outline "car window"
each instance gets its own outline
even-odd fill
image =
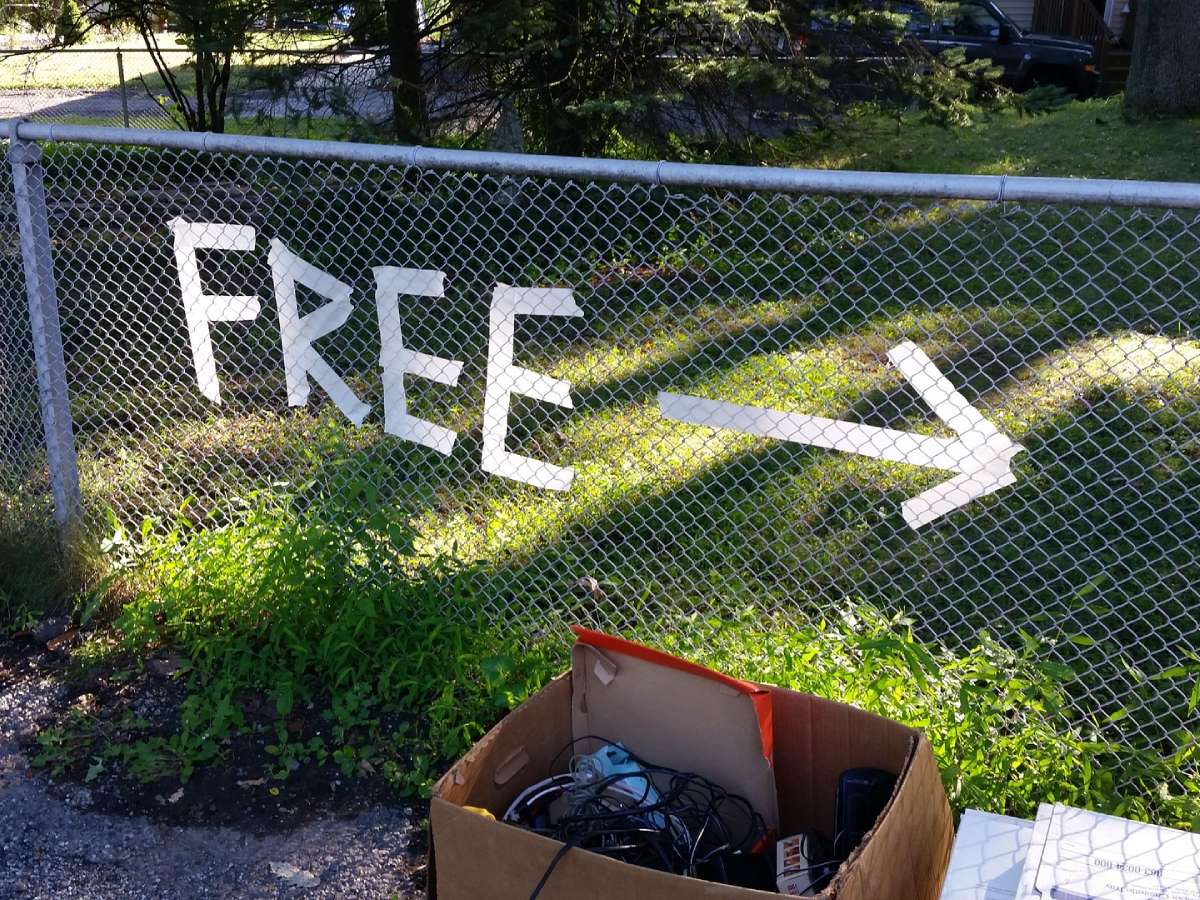
[[[919,3],[909,2],[899,2],[890,4],[889,8],[891,12],[907,16],[907,21],[905,29],[908,34],[921,35],[928,35],[932,29],[931,17]]]
[[[956,12],[944,22],[943,30],[947,33],[964,36],[995,38],[1000,34],[999,22],[988,7],[971,3],[962,3]]]

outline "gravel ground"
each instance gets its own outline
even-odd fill
[[[63,698],[63,688],[53,679],[32,675],[0,683],[0,898],[122,900],[149,898],[377,898],[421,896],[414,886],[414,859],[408,843],[414,824],[406,811],[381,807],[349,818],[318,817],[289,829],[251,832],[229,827],[172,827],[143,817],[122,817],[91,810],[91,792],[86,785],[53,783],[44,775],[31,773],[23,747],[35,731],[38,720],[47,718]]]

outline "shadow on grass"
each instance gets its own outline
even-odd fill
[[[62,560],[49,497],[23,493],[0,492],[0,627],[26,624],[25,619],[62,611],[70,602],[63,597],[71,585],[62,570]]]
[[[318,484],[346,473],[378,473],[415,512],[446,505],[486,519],[488,499],[513,493],[478,473],[478,428],[489,289],[493,281],[573,285],[587,314],[583,322],[524,327],[517,343],[533,368],[566,366],[577,382],[575,413],[542,408],[535,418],[514,414],[513,441],[527,452],[554,460],[586,447],[567,445],[559,433],[572,416],[617,413],[651,401],[657,389],[696,392],[755,358],[828,346],[871,368],[900,335],[928,343],[949,377],[973,398],[1090,333],[1132,326],[1191,332],[1198,326],[1186,223],[1172,214],[1090,213],[1042,208],[932,207],[862,201],[717,196],[521,182],[516,202],[499,181],[286,161],[226,160],[112,151],[107,185],[98,182],[95,155],[62,153],[54,162],[58,196],[73,185],[90,202],[60,207],[54,214],[68,347],[98,408],[82,412],[84,450],[119,457],[136,438],[155,451],[133,461],[129,483],[114,492],[114,469],[96,466],[91,497],[121,500],[123,518],[170,510],[186,495],[204,492],[213,500],[276,477]],[[894,508],[920,478],[887,475],[871,465],[830,462],[825,452],[775,445],[716,462],[663,494],[645,486],[604,499],[596,511],[556,508],[561,528],[539,537],[536,553],[501,551],[488,591],[518,604],[558,608],[574,577],[593,575],[612,585],[593,616],[618,625],[656,610],[706,612],[702,590],[720,597],[720,608],[764,603],[803,609],[859,594],[895,607],[938,596],[941,616],[972,604],[981,614],[963,620],[964,633],[1021,603],[1044,607],[1089,585],[1088,560],[1114,565],[1102,543],[1075,547],[1042,570],[1043,550],[1014,542],[1007,529],[1029,529],[1025,520],[984,528],[976,538],[996,548],[984,553],[909,535]],[[165,222],[182,213],[210,221],[251,221],[266,235],[279,234],[312,262],[353,280],[357,298],[371,297],[370,266],[384,263],[443,269],[450,274],[447,301],[405,308],[406,342],[467,363],[459,393],[413,391],[413,413],[459,425],[463,434],[449,460],[322,415],[315,426],[279,406],[278,369],[274,305],[264,301],[261,321],[234,338],[236,326],[218,326],[219,368],[246,434],[223,444],[211,410],[145,389],[155,373],[186,391],[192,381]],[[372,304],[360,299],[350,323],[320,346],[340,372],[371,372],[379,351]],[[239,262],[215,253],[202,262],[209,291],[269,295],[262,256]],[[838,412],[874,424],[903,424],[928,418],[906,389],[871,393]],[[589,366],[587,350],[593,345],[632,357],[610,371]],[[268,403],[281,427],[255,428],[248,412]],[[755,320],[756,303],[781,301],[768,324]],[[1036,521],[1058,522],[1056,507],[1042,505]],[[709,313],[731,308],[747,313],[727,321]],[[1062,528],[1089,529],[1073,512]],[[180,453],[178,433],[186,425],[190,445]],[[1023,484],[1004,495],[1021,502]],[[1008,501],[981,501],[981,511]]]
[[[382,173],[363,167],[308,171],[286,163],[239,161],[229,168],[236,185],[189,190],[139,217],[159,222],[123,252],[94,237],[58,241],[71,358],[89,360],[79,378],[112,378],[130,354],[146,359],[140,378],[149,370],[185,386],[192,375],[164,223],[174,216],[256,223],[264,234],[280,234],[309,260],[352,281],[359,299],[373,296],[369,268],[382,262],[449,271],[448,300],[404,307],[405,340],[427,351],[468,362],[460,393],[468,405],[478,405],[486,345],[487,299],[493,282],[570,284],[586,312],[583,322],[525,324],[519,344],[532,362],[561,363],[563,351],[625,343],[645,360],[615,376],[590,377],[585,363],[576,362],[577,407],[595,409],[651,394],[656,383],[807,342],[830,341],[849,335],[880,313],[902,318],[949,305],[973,311],[1023,303],[1070,339],[1105,327],[1195,328],[1198,322],[1188,285],[1198,277],[1180,221],[1155,222],[1141,215],[1075,218],[1047,208],[1007,211],[964,205],[929,209],[846,200],[739,199],[632,191],[618,196],[574,185],[527,187],[521,209],[505,208],[502,186],[485,178],[467,187],[445,176]],[[269,274],[261,259],[239,262],[230,254],[213,254],[207,289],[257,293],[265,300],[259,323],[218,328],[219,371],[228,379],[279,368]],[[378,342],[371,303],[360,300],[352,319],[321,346],[338,371],[364,374],[376,368]],[[769,296],[784,304],[769,324],[722,321],[717,311],[750,310]],[[124,228],[113,214],[128,205],[119,197],[111,211],[96,213],[89,229]],[[73,297],[70,285],[81,271],[92,273],[83,296]],[[640,346],[657,341],[677,349],[641,354]],[[145,357],[144,333],[152,333],[155,356]],[[179,171],[190,184],[209,174]],[[127,331],[129,321],[140,321],[140,335]],[[173,167],[157,160],[161,178]],[[77,203],[70,228],[79,228]],[[140,165],[130,179],[146,177]]]
[[[1197,391],[1163,393],[1109,384],[1086,386],[1073,398],[1044,411],[1019,438],[1027,452],[1017,458],[1018,483],[918,533],[904,525],[897,510],[904,499],[947,476],[782,444],[763,444],[708,467],[678,487],[623,502],[595,520],[576,522],[549,547],[495,571],[480,593],[499,596],[515,608],[543,607],[549,615],[571,617],[621,630],[643,630],[648,618],[679,625],[691,614],[720,619],[743,607],[785,609],[806,620],[851,597],[913,614],[922,638],[952,646],[971,643],[980,628],[1019,644],[1022,630],[1056,642],[1052,653],[1074,693],[1099,717],[1129,715],[1135,739],[1157,742],[1197,718],[1186,712],[1188,684],[1150,680],[1188,657],[1200,625],[1188,599],[1200,569],[1200,460],[1192,448],[1200,422]],[[1047,357],[1043,342],[1010,342],[1001,332],[958,356],[953,365],[968,397],[986,396],[986,410],[1002,409],[1005,398],[1023,388],[1008,376]],[[874,393],[852,407],[861,415],[891,408],[890,424],[903,428],[929,416],[907,389]],[[584,575],[600,581],[603,595],[574,595],[573,584]]]
[[[160,455],[131,465],[151,474],[152,491],[139,489],[135,470],[118,498],[123,520],[173,508],[188,494],[220,496],[277,478],[299,481],[322,478],[321,456],[365,453],[389,467],[383,481],[407,483],[422,473],[442,503],[472,511],[479,498],[503,494],[478,473],[478,445],[489,284],[500,277],[516,282],[529,268],[546,272],[561,251],[584,268],[561,270],[581,294],[585,322],[524,327],[517,346],[549,367],[595,341],[635,360],[589,381],[586,356],[566,364],[578,381],[575,412],[521,404],[512,418],[512,444],[537,455],[569,461],[572,450],[559,436],[573,416],[634,408],[662,389],[689,391],[758,357],[827,344],[873,364],[900,334],[943,347],[951,380],[982,391],[1039,355],[1053,352],[1088,331],[1149,318],[1161,326],[1195,324],[1185,293],[1124,287],[1102,301],[1092,296],[1102,285],[1072,286],[1089,259],[1088,230],[1072,231],[1075,243],[1023,257],[1069,221],[1052,209],[1048,227],[1034,210],[1003,211],[974,205],[928,210],[851,201],[761,201],[658,193],[659,213],[639,222],[640,201],[602,191],[575,222],[583,190],[569,185],[544,208],[505,210],[499,185],[482,180],[465,196],[444,187],[446,176],[396,177],[357,167],[319,170],[335,197],[309,206],[281,199],[297,181],[290,163],[241,161],[232,171],[267,201],[247,201],[253,192],[208,191],[155,209],[162,219],[183,209],[214,217],[247,215],[272,233],[285,234],[316,263],[339,273],[356,272],[357,296],[370,296],[369,266],[383,260],[452,269],[447,302],[406,309],[406,342],[467,363],[450,417],[446,417],[448,391],[414,387],[412,412],[460,428],[460,444],[448,462],[417,448],[389,449],[377,427],[360,431],[321,416],[316,438],[306,433],[303,419],[283,409],[273,304],[265,299],[259,321],[235,338],[236,326],[216,326],[219,370],[227,384],[227,407],[248,435],[225,445],[195,438],[220,436],[224,426],[204,401],[147,391],[143,382],[156,357],[135,367],[113,365],[107,346],[132,354],[137,338],[125,325],[157,296],[157,318],[143,324],[176,354],[163,365],[183,394],[194,393],[165,237],[138,246],[131,266],[113,268],[111,244],[74,242],[58,251],[63,272],[100,272],[92,288],[65,305],[72,359],[88,360],[82,383],[96,382],[96,409],[79,417],[88,442],[102,461],[121,456],[135,433]],[[349,323],[319,346],[343,372],[378,357],[378,341],[371,304],[360,302]],[[262,259],[232,263],[219,253],[206,274],[208,290],[235,293],[270,282]],[[873,396],[847,411],[875,424],[904,420],[912,410]],[[787,296],[768,324],[754,321],[757,305],[766,296]],[[330,233],[347,221],[371,224],[345,243],[330,242]],[[1177,285],[1186,283],[1187,261],[1159,248]],[[111,465],[97,468],[96,497],[113,496]],[[454,229],[438,229],[460,213],[475,247],[463,247]],[[100,296],[111,337],[85,321]],[[798,236],[810,237],[783,267],[774,262]],[[873,226],[866,238],[847,232],[865,214]],[[471,270],[476,259],[508,259],[506,267]],[[181,164],[150,158],[161,177]],[[265,409],[270,422],[257,429],[249,411]],[[1039,299],[1016,313],[1009,307],[1033,292]],[[633,276],[608,280],[617,259]],[[125,153],[119,161],[141,171],[141,158]],[[727,322],[715,314],[732,308],[747,313]],[[181,430],[189,435],[187,452],[177,452]],[[1128,244],[1150,226],[1129,227]],[[402,229],[375,229],[384,221],[402,222]],[[592,259],[579,254],[593,243],[600,248]],[[731,220],[742,232],[721,236]],[[683,254],[672,261],[663,241]],[[1099,260],[1108,273],[1120,260]],[[313,189],[310,171],[299,182]],[[482,227],[503,220],[504,230]],[[636,223],[636,241],[624,235]]]

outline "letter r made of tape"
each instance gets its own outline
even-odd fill
[[[408,414],[404,380],[406,375],[412,375],[450,386],[457,385],[464,363],[412,350],[404,346],[399,301],[399,296],[444,297],[444,274],[439,271],[380,266],[373,269],[376,283],[376,303],[381,349],[380,361],[385,405],[384,432],[429,447],[447,455],[451,453],[457,436],[453,430]]]
[[[370,410],[312,346],[315,340],[332,332],[345,323],[352,311],[351,287],[292,253],[279,239],[271,239],[269,258],[278,313],[288,399],[290,406],[304,406],[309,398],[309,375],[320,386],[348,419],[356,425],[361,424]],[[297,282],[330,301],[304,316],[299,313],[296,291]]]
[[[573,409],[569,382],[526,369],[514,363],[515,318],[520,315],[577,317],[582,315],[570,289],[517,287],[497,283],[493,293],[490,314],[489,348],[485,397],[481,466],[484,471],[546,489],[565,490],[570,487],[575,475],[573,468],[558,466],[508,451],[505,446],[511,395],[516,394]]]
[[[197,383],[202,394],[214,403],[222,403],[209,322],[253,321],[261,311],[259,297],[250,295],[217,295],[204,293],[197,257],[197,249],[252,252],[257,235],[253,226],[204,222],[189,222],[177,217],[170,225],[181,293]]]

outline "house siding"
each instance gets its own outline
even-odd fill
[[[1032,28],[1035,0],[997,0],[997,5],[1012,18],[1019,27],[1026,30]]]

